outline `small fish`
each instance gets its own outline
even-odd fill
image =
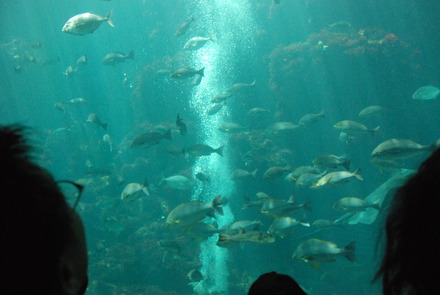
[[[276,234],[280,236],[281,238],[285,237],[286,234],[292,233],[295,227],[299,225],[302,225],[306,227],[310,227],[310,224],[302,222],[291,217],[287,217],[283,216],[285,217],[277,217],[270,226],[268,230],[269,233]]]
[[[194,182],[190,179],[182,175],[176,175],[165,178],[163,178],[161,182],[165,182],[166,183],[171,187],[178,190],[189,190],[193,188]]]
[[[125,62],[126,59],[130,59],[134,60],[134,52],[132,51],[130,51],[130,53],[126,55],[126,54],[118,52],[116,52],[110,53],[105,56],[101,62],[101,64],[106,65],[116,66],[117,64]]]
[[[192,83],[190,83],[194,86],[196,86],[200,85],[200,84],[202,80],[203,76],[199,74],[196,74],[193,79]]]
[[[263,177],[266,180],[272,180],[280,177],[284,174],[292,171],[290,165],[288,165],[284,167],[278,166],[274,166],[269,168],[264,172]]]
[[[105,18],[93,13],[88,12],[86,13],[76,15],[69,19],[63,26],[62,31],[71,34],[76,35],[80,35],[80,36],[92,33],[97,29],[98,29],[102,22],[106,21],[111,27],[115,27],[111,19],[112,11],[110,11]]]
[[[320,120],[320,119],[325,117],[325,113],[326,112],[322,111],[319,113],[313,113],[307,114],[300,118],[299,122],[298,120],[298,125],[302,127],[308,127],[314,124]]]
[[[251,178],[255,179],[258,169],[253,170],[255,171],[249,172],[248,171],[241,169],[235,169],[231,174],[231,179],[235,181],[237,181],[248,178]]]
[[[256,85],[256,81],[254,80],[253,82],[248,84],[249,83],[238,83],[234,84],[225,91],[232,94],[236,94],[239,93],[245,89],[252,87],[253,87]]]
[[[225,202],[221,197],[221,195],[217,195],[212,202],[208,203],[203,202],[199,201],[193,201],[185,203],[179,205],[170,212],[166,220],[166,224],[177,224],[183,226],[193,224],[203,219],[208,216],[215,217],[215,213],[223,216],[223,206]]]
[[[66,113],[66,110],[65,103],[61,102],[57,102],[54,104],[54,108],[58,110],[64,112],[62,113]]]
[[[203,144],[195,144],[187,148],[182,151],[185,154],[189,154],[196,157],[208,156],[212,154],[212,153],[216,153],[221,156],[223,156],[223,150],[224,146],[220,146],[220,147],[215,149],[207,145]]]
[[[84,66],[87,64],[88,60],[86,55],[84,55],[80,57],[77,60],[77,67]]]
[[[293,260],[298,260],[303,261],[310,264],[313,268],[318,268],[322,262],[335,262],[337,257],[342,256],[349,260],[353,262],[356,260],[355,251],[356,247],[356,243],[352,242],[343,248],[339,248],[335,243],[328,241],[316,239],[309,239],[299,245],[293,254],[292,257]]]
[[[237,123],[229,122],[221,124],[218,128],[218,130],[224,133],[228,133],[230,134],[235,133],[239,133],[245,130],[246,128],[246,127]]]
[[[347,197],[339,199],[337,202],[336,201],[333,205],[333,209],[342,212],[354,213],[357,212],[362,212],[369,208],[373,208],[380,211],[381,209],[379,205],[375,203],[370,203],[367,201],[360,198],[354,197]]]
[[[187,126],[183,119],[177,114],[176,122],[175,123],[181,135],[185,135],[187,132]]]
[[[248,232],[242,231],[241,233],[233,235],[220,234],[218,241],[216,244],[217,246],[226,248],[233,247],[237,246],[244,242],[260,244],[275,243],[275,238],[272,234],[265,232],[256,231],[252,231]]]
[[[330,154],[327,154],[319,156],[313,160],[313,164],[318,167],[322,169],[333,168],[337,168],[338,166],[342,166],[346,169],[349,170],[350,165],[351,163],[351,159],[347,158],[347,156],[346,155],[338,156]]]
[[[248,116],[252,117],[256,117],[263,114],[269,113],[269,111],[263,108],[254,108],[250,109],[247,113]]]
[[[377,127],[373,129],[369,129],[364,125],[358,122],[350,120],[344,120],[337,123],[333,126],[334,128],[339,129],[349,134],[373,133],[377,132],[381,126],[377,126]]]
[[[207,115],[210,116],[211,116],[219,112],[226,104],[224,103],[218,103],[214,104],[207,112]]]
[[[87,102],[84,98],[78,97],[80,98],[76,98],[69,100],[69,103],[74,104],[83,104]]]
[[[358,114],[360,117],[367,118],[371,117],[376,116],[382,113],[385,109],[384,107],[375,105],[371,105],[373,106],[369,106],[361,110],[359,114]]]
[[[173,73],[171,74],[171,78],[178,79],[184,79],[193,77],[196,75],[200,75],[204,77],[204,67],[199,70],[191,69],[193,68],[188,68],[184,67],[179,69]]]
[[[70,77],[76,73],[77,72],[77,68],[73,68],[72,66],[68,66],[65,71],[66,72],[63,72],[64,75],[69,78]]]
[[[295,180],[299,178],[302,174],[307,173],[319,173],[321,170],[314,166],[299,166],[292,171],[294,172],[289,173],[288,178],[289,181]]]
[[[433,100],[437,98],[440,93],[440,89],[434,86],[430,85],[426,86],[424,86],[419,88],[413,93],[412,98],[415,100]]]
[[[437,148],[435,143],[429,146],[420,144],[409,139],[390,139],[383,142],[376,147],[373,151],[371,155],[373,158],[377,158],[387,160],[404,160],[415,157],[427,152],[431,152]]]
[[[94,113],[92,113],[88,115],[87,122],[90,122],[100,126],[106,131],[107,129],[108,124],[107,123],[103,123],[99,117]]]
[[[212,41],[212,37],[211,35],[208,37],[194,37],[188,40],[182,49],[192,51],[194,50],[197,50],[203,47],[208,41]]]
[[[121,200],[125,200],[130,197],[130,196],[142,191],[144,193],[148,196],[150,195],[148,189],[148,187],[138,183],[130,183],[126,185],[121,194]]]
[[[326,170],[321,173],[317,174],[318,173],[308,172],[304,173],[300,175],[296,181],[296,186],[305,187],[313,187],[313,185],[327,173],[327,170]]]
[[[150,132],[138,135],[134,139],[131,143],[130,146],[132,148],[148,148],[152,146],[160,143],[162,139],[167,138],[165,139],[171,140],[171,131],[169,128],[165,133],[157,132]]]
[[[110,152],[112,152],[113,148],[113,141],[110,135],[109,134],[105,134],[103,137],[103,141],[109,144]]]
[[[288,200],[282,199],[278,199],[270,198],[264,199],[264,203],[261,207],[260,212],[267,215],[279,217],[288,215],[293,214],[302,209],[311,210],[310,201],[306,201],[301,204],[296,203],[294,194],[291,194]]]
[[[228,235],[231,235],[239,233],[243,231],[247,232],[254,231],[258,231],[262,223],[258,220],[252,220],[254,221],[248,220],[241,220],[233,223],[226,231]]]
[[[179,36],[177,37],[184,35],[188,29],[191,23],[194,21],[194,17],[192,16],[190,16],[187,20],[181,23],[176,31],[176,36]]]
[[[275,136],[287,134],[290,134],[295,131],[299,129],[299,126],[294,124],[290,122],[276,122],[270,126],[265,130],[265,134],[266,134],[270,136]]]
[[[318,219],[313,222],[312,221],[311,227],[322,229],[327,229],[331,228],[340,227],[344,225],[340,222],[333,221],[325,219]]]
[[[232,94],[228,93],[222,93],[217,95],[216,95],[210,99],[210,102],[213,103],[218,103],[223,102],[228,98],[232,96]]]
[[[351,178],[356,178],[359,180],[363,180],[362,175],[361,177],[359,169],[358,169],[353,172],[345,171],[338,171],[329,173],[325,175],[316,182],[312,187],[315,188],[327,186],[332,186],[348,182]]]

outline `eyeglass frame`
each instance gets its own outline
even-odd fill
[[[76,198],[75,202],[73,206],[71,206],[71,207],[74,211],[77,207],[81,198],[84,188],[84,186],[73,181],[67,180],[57,180],[56,182],[57,184],[62,183],[67,183],[71,184],[77,188],[78,190],[78,195]]]

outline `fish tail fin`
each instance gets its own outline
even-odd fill
[[[107,129],[108,123],[103,123],[102,126],[105,131],[107,131]]]
[[[142,190],[148,197],[150,194],[147,186],[144,186],[142,189]]]
[[[130,51],[127,57],[128,58],[132,59],[132,60],[136,59],[134,57],[134,51],[132,51],[134,50]]]
[[[201,69],[197,71],[197,75],[198,74],[204,77],[204,73],[205,67],[201,68]]]
[[[222,146],[214,150],[215,152],[221,156],[223,156],[223,152],[224,146]]]
[[[370,130],[372,134],[373,132],[373,134],[379,131],[380,127],[380,125],[375,128]]]
[[[256,169],[250,173],[250,176],[255,179],[256,178],[256,174],[258,170],[258,168]]]
[[[224,215],[223,210],[224,200],[221,199],[221,195],[219,193],[214,199],[211,204],[214,209],[215,212],[221,215]]]
[[[361,170],[359,168],[357,169],[353,172],[353,176],[357,178],[359,180],[363,181],[364,179],[361,174]]]
[[[162,136],[165,138],[169,140],[172,140],[171,133],[171,129],[168,129],[164,135]]]
[[[350,169],[351,161],[353,160],[349,159],[346,159],[342,164],[342,166],[348,170]]]
[[[356,260],[355,250],[356,248],[356,243],[357,242],[353,241],[352,242],[348,244],[348,245],[344,247],[344,255],[342,255],[350,261],[353,262],[357,261]]]
[[[113,12],[114,11],[110,10],[105,18],[105,20],[111,27],[115,27],[112,20],[111,21],[111,17]]]

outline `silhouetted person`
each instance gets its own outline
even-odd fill
[[[88,284],[87,267],[87,253],[83,226],[80,218],[73,208],[69,206],[55,181],[48,172],[33,162],[29,153],[30,149],[24,137],[25,129],[17,126],[0,126],[0,193],[1,197],[0,210],[0,264],[1,268],[0,283],[0,294],[40,295],[75,295],[84,294]]]
[[[249,290],[248,295],[307,295],[302,289],[296,282],[296,281],[289,276],[283,274],[279,274],[275,272],[270,272],[262,275],[252,284]]]
[[[410,295],[433,294],[440,294],[440,281],[438,275],[438,270],[440,263],[440,243],[438,243],[440,218],[440,150],[438,149],[421,165],[416,174],[411,177],[396,193],[391,203],[390,211],[386,221],[386,242],[385,251],[381,266],[375,278],[382,278],[383,290],[383,295],[397,295],[406,294]]]

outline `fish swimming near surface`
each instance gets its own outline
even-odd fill
[[[419,88],[413,93],[412,98],[415,100],[433,100],[437,98],[440,93],[440,89],[434,86],[430,85],[426,86],[424,86]]]
[[[132,51],[131,50],[129,54],[126,54],[118,52],[113,52],[106,55],[101,62],[101,64],[105,65],[116,66],[117,64],[125,62],[126,59],[129,59],[134,60],[134,52]]]
[[[69,19],[63,26],[62,31],[71,34],[80,36],[92,33],[99,28],[102,22],[107,22],[110,26],[115,27],[111,19],[112,11],[110,11],[105,18],[93,13],[89,12],[76,15]]]

